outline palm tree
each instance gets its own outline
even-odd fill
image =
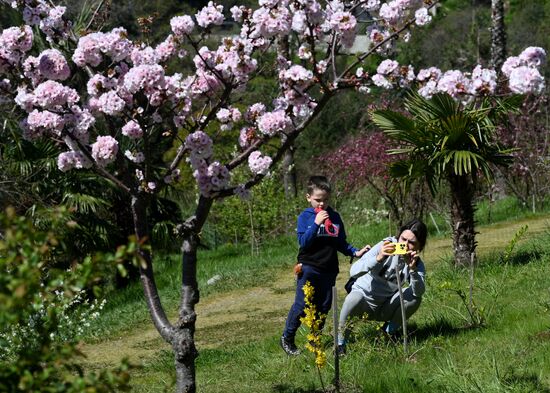
[[[518,96],[492,102],[487,99],[469,105],[463,106],[447,94],[438,94],[427,100],[414,92],[405,99],[405,107],[407,114],[386,110],[373,111],[372,119],[388,136],[396,140],[402,146],[389,152],[404,156],[390,167],[391,175],[402,180],[409,186],[413,180],[423,178],[428,182],[431,193],[435,195],[442,180],[446,180],[449,184],[451,195],[450,205],[455,266],[467,266],[476,248],[474,212],[475,208],[474,194],[480,175],[490,181],[493,177],[492,165],[509,165],[511,161],[510,150],[501,145],[495,135],[495,125],[506,114],[517,109],[521,101]]]
[[[503,0],[491,0],[491,66],[500,73],[501,68],[506,58],[506,31],[504,17],[504,4]]]

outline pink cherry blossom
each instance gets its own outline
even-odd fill
[[[251,196],[250,190],[245,187],[245,185],[241,184],[234,188],[234,194],[240,198],[242,200],[249,200]]]
[[[60,135],[64,125],[63,117],[58,114],[48,111],[43,111],[33,110],[24,121],[22,125],[24,138],[31,141],[39,138],[47,134],[52,134]]]
[[[263,156],[260,151],[255,151],[250,154],[248,161],[249,167],[252,173],[257,174],[266,175],[269,170],[270,166],[272,162],[272,158],[268,156]]]
[[[118,142],[113,137],[109,136],[99,136],[94,144],[91,145],[91,154],[94,159],[99,166],[103,167],[113,162],[116,158],[118,151]]]
[[[207,28],[211,25],[220,25],[224,22],[223,10],[223,6],[217,5],[211,1],[210,1],[207,6],[201,9],[195,16],[197,20],[197,24],[203,28]]]
[[[50,49],[42,52],[38,58],[38,67],[39,71],[45,78],[54,80],[58,80],[62,81],[67,79],[70,75],[70,69],[66,59],[58,50],[54,49]]]
[[[133,49],[132,43],[127,38],[127,31],[123,28],[114,28],[111,32],[105,33],[98,32],[89,34],[80,38],[72,58],[75,64],[80,67],[87,65],[97,67],[103,61],[104,55],[109,57],[113,61],[123,61],[129,57]]]
[[[429,15],[428,10],[427,8],[423,7],[422,7],[415,12],[415,21],[416,25],[421,26],[423,26],[429,23],[432,19],[431,15]]]
[[[198,130],[191,134],[186,137],[185,141],[185,145],[190,151],[192,156],[196,158],[207,159],[212,155],[212,140],[204,131]]]
[[[519,59],[526,65],[530,67],[534,67],[536,68],[541,66],[546,63],[546,52],[543,48],[537,47],[528,47],[519,55]]]
[[[470,82],[466,76],[460,71],[456,70],[452,70],[444,73],[441,77],[438,82],[438,91],[446,93],[453,97],[457,97],[458,95],[467,93],[470,89]]]
[[[381,87],[385,89],[391,89],[393,86],[391,82],[385,76],[378,74],[376,74],[371,77],[372,81],[376,86]]]
[[[80,100],[80,98],[77,92],[73,89],[54,81],[49,80],[40,84],[39,84],[33,92],[35,105],[44,109],[55,109],[66,105],[70,107]]]
[[[281,34],[287,34],[290,32],[292,24],[292,17],[289,10],[283,6],[272,8],[261,7],[254,11],[252,18],[255,27],[253,37],[260,37],[269,38]]]
[[[141,152],[135,152],[128,150],[127,149],[124,153],[125,156],[131,161],[135,163],[141,163],[145,161],[145,155]]]
[[[195,26],[195,24],[191,17],[187,15],[177,16],[170,20],[170,25],[172,30],[176,36],[181,36],[191,34]]]
[[[479,65],[475,67],[472,73],[470,89],[471,89],[470,94],[475,95],[489,95],[494,93],[496,89],[497,83],[497,76],[496,71],[489,69],[484,69]]]
[[[509,79],[509,87],[512,92],[520,94],[530,94],[528,93],[541,94],[545,86],[544,78],[536,68],[521,66],[516,68],[511,71]]]
[[[292,121],[288,115],[282,110],[277,110],[273,112],[268,112],[259,117],[257,121],[258,128],[264,135],[272,136],[278,133],[284,133],[292,128]]]
[[[62,171],[65,172],[74,168],[80,169],[84,168],[86,169],[91,167],[92,163],[82,152],[78,151],[70,151],[68,152],[64,152],[59,154],[57,161],[58,168]]]
[[[400,64],[396,61],[388,59],[386,59],[381,62],[377,68],[377,73],[383,75],[389,75],[391,74],[398,69],[399,65]]]
[[[130,138],[135,139],[141,138],[143,135],[143,131],[139,123],[134,120],[131,120],[122,127],[122,134]]]
[[[127,103],[118,95],[116,91],[110,91],[103,94],[99,97],[98,102],[98,110],[108,115],[112,116],[116,116],[120,114],[124,109]]]
[[[64,114],[63,121],[65,124],[66,131],[71,133],[73,137],[79,140],[84,144],[88,144],[89,138],[89,129],[95,124],[96,120],[92,113],[87,109],[82,109],[76,105],[71,107],[71,112]]]
[[[517,56],[513,56],[508,58],[507,58],[503,64],[501,69],[504,75],[508,77],[509,77],[513,69],[517,68],[523,64],[522,60],[518,57]]]

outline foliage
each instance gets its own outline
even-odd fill
[[[390,165],[390,172],[393,177],[400,179],[409,189],[414,179],[425,179],[431,192],[435,195],[441,182],[446,180],[451,190],[450,206],[455,258],[456,266],[468,266],[476,247],[474,214],[475,208],[474,194],[477,184],[477,179],[481,174],[490,181],[493,177],[493,165],[507,166],[511,163],[510,149],[505,148],[496,137],[496,124],[502,120],[504,115],[517,110],[520,100],[518,96],[492,101],[486,98],[475,101],[464,107],[447,94],[436,94],[429,100],[413,92],[405,101],[408,116],[398,112],[386,110],[375,111],[372,116],[373,120],[388,136],[401,144],[398,148],[391,150],[392,154],[401,155],[400,160]]]
[[[515,249],[519,242],[525,235],[528,229],[528,224],[520,228],[514,235],[506,247],[502,254],[501,259],[502,263],[507,264],[511,262],[513,255]]]
[[[129,366],[127,362],[112,370],[84,373],[80,364],[82,357],[72,336],[58,337],[64,322],[64,316],[68,307],[72,307],[84,288],[98,282],[97,266],[101,256],[88,258],[83,263],[74,265],[69,272],[53,268],[56,251],[61,245],[52,231],[42,231],[32,225],[31,220],[16,216],[14,209],[8,208],[1,218],[2,235],[0,239],[0,341],[0,390],[12,392],[74,392],[89,391],[104,392],[129,391]],[[103,258],[107,262],[120,264],[126,258],[131,258],[135,246],[118,250],[117,255]],[[53,226],[67,225],[66,217],[60,212]],[[21,334],[9,334],[15,330]]]
[[[413,64],[417,67],[421,68],[433,66],[449,69],[460,69],[472,67],[485,59],[489,59],[490,45],[490,34],[488,28],[490,24],[490,8],[486,5],[473,5],[470,1],[464,2],[456,7],[442,1],[442,7],[439,8],[436,17],[443,23],[434,23],[411,38],[410,42],[401,45],[399,59],[404,62]],[[456,37],[462,37],[458,41]]]
[[[13,358],[22,350],[26,349],[21,341],[38,343],[40,340],[40,331],[36,330],[36,326],[44,323],[51,313],[47,310],[54,309],[57,313],[57,325],[56,330],[50,333],[50,339],[54,342],[62,343],[65,342],[75,342],[79,340],[88,332],[91,325],[100,315],[106,301],[95,298],[91,300],[86,290],[82,289],[75,293],[67,296],[64,290],[54,290],[55,297],[45,300],[41,299],[40,303],[35,305],[32,316],[29,318],[29,322],[25,324],[20,323],[10,326],[7,331],[0,333],[0,337],[6,345],[3,349],[2,358],[7,359]],[[63,281],[59,284],[63,288]],[[70,301],[66,301],[68,296]]]
[[[365,135],[360,135],[349,140],[329,153],[316,158],[321,169],[330,174],[329,178],[335,184],[341,185],[337,189],[343,188],[343,194],[355,193],[363,187],[384,200],[384,207],[396,222],[401,223],[409,216],[423,217],[430,202],[429,196],[422,181],[417,182],[415,187],[404,188],[401,183],[390,177],[389,168],[397,161],[397,157],[387,152],[397,144],[381,132],[373,132]],[[371,209],[357,211],[362,220],[369,221],[369,216],[375,219],[380,213]]]
[[[43,229],[52,229],[52,221],[56,219],[56,208],[64,208],[72,224],[71,228],[61,226],[56,228],[56,235],[63,245],[63,255],[58,255],[56,260],[60,267],[67,267],[75,260],[80,260],[90,253],[100,251],[109,251],[126,242],[127,237],[133,233],[131,214],[128,197],[107,180],[93,173],[77,172],[63,173],[57,168],[56,159],[61,152],[58,145],[49,140],[42,140],[31,143],[17,138],[18,125],[6,120],[4,132],[0,134],[0,176],[0,208],[4,209],[8,206],[14,206],[18,214],[29,216],[37,226]],[[168,237],[172,234],[174,223],[179,219],[180,213],[175,203],[170,200],[170,195],[158,195],[152,201],[150,211],[153,243],[168,250],[174,249],[174,244]],[[105,277],[105,281],[109,281],[114,277]]]
[[[240,243],[240,242],[251,243],[255,249],[267,239],[286,234],[294,233],[297,214],[302,204],[302,196],[295,199],[286,199],[277,173],[273,173],[254,189],[247,200],[243,201],[233,198],[226,198],[215,204],[212,209],[212,224],[206,228],[205,234],[210,236],[206,239],[208,244],[218,245],[229,242]]]
[[[506,15],[507,34],[510,52],[522,47],[522,44],[528,41],[534,45],[540,46],[547,49],[550,48],[549,20],[550,18],[550,1],[546,0],[537,1],[521,0],[510,1],[510,6]],[[545,66],[544,71],[547,77],[550,73],[550,68]]]
[[[402,147],[390,150],[391,154],[403,155],[400,160],[390,166],[391,175],[402,179],[409,185],[413,179],[425,177],[431,191],[435,194],[441,180],[449,175],[460,176],[470,174],[476,177],[478,171],[488,179],[493,179],[493,170],[490,164],[507,165],[511,162],[510,149],[506,149],[495,136],[495,125],[504,114],[515,110],[519,103],[517,96],[492,104],[486,99],[478,104],[461,109],[459,104],[447,95],[439,94],[428,100],[418,95],[411,94],[405,103],[411,117],[392,111],[375,111],[372,116],[375,123],[391,138],[402,143]]]
[[[548,194],[550,182],[550,147],[548,122],[549,118],[548,107],[548,92],[543,96],[526,102],[521,108],[519,114],[511,117],[509,124],[499,128],[498,135],[504,143],[514,148],[513,156],[515,161],[509,168],[503,169],[501,173],[504,180],[505,191],[516,196],[524,206],[531,207],[534,211],[544,207],[545,201]]]

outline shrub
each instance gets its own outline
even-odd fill
[[[76,392],[91,391],[98,392],[129,391],[129,366],[126,361],[114,370],[104,370],[98,373],[85,373],[79,363],[81,355],[77,349],[74,334],[68,334],[66,327],[65,336],[61,336],[68,311],[80,297],[84,288],[93,288],[97,294],[100,262],[115,262],[119,264],[136,249],[132,246],[120,248],[115,256],[90,257],[81,263],[77,263],[68,271],[54,269],[56,251],[63,246],[54,234],[54,230],[67,224],[62,211],[58,214],[51,231],[37,230],[27,218],[16,216],[14,209],[9,208],[0,218],[1,227],[0,244],[0,392]],[[82,319],[75,319],[72,323],[83,323]]]

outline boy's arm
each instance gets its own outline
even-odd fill
[[[337,250],[343,254],[349,256],[355,256],[355,253],[359,250],[347,242],[347,238],[343,222],[340,216],[338,214],[338,222],[340,226],[340,231],[338,237],[338,245]]]
[[[353,263],[350,269],[350,276],[360,276],[372,270],[375,271],[383,266],[383,263],[377,262],[376,258],[382,246],[383,240],[375,245],[357,261]]]
[[[314,219],[310,221],[304,214],[300,214],[297,221],[297,235],[298,241],[300,248],[306,248],[313,240],[316,236],[319,226],[320,225],[315,224]]]

